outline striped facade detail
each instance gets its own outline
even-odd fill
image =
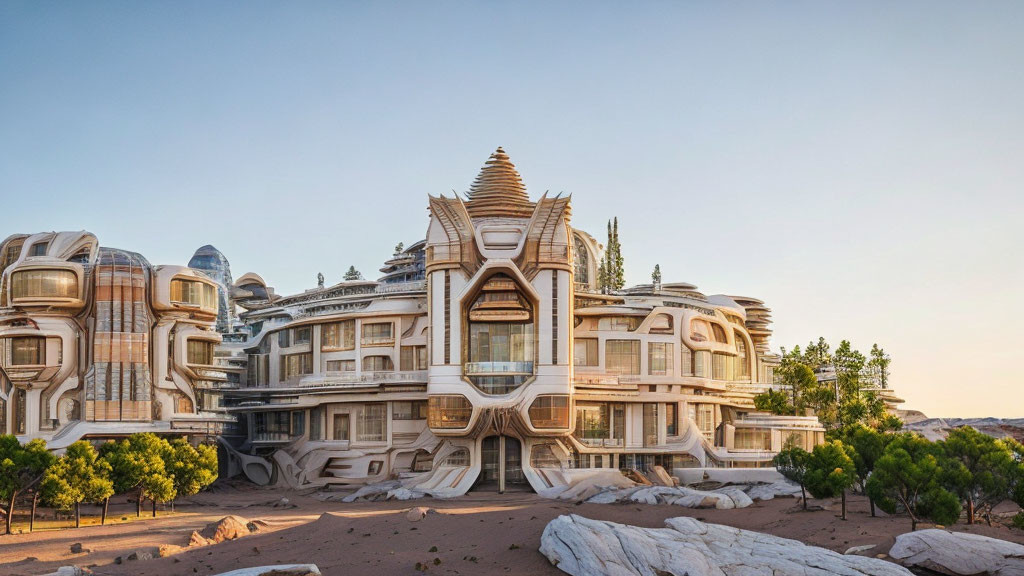
[[[147,290],[150,273],[149,263],[138,254],[112,249],[102,249],[93,273],[95,284],[94,330],[92,346],[93,364],[86,376],[86,421],[150,421],[152,417],[152,400],[149,339],[152,316],[147,300]]]

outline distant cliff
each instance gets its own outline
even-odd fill
[[[904,419],[905,424],[904,429],[919,432],[931,441],[944,439],[950,430],[964,426],[970,426],[985,434],[997,438],[1012,437],[1019,441],[1024,442],[1024,418],[1005,419],[993,418],[929,418],[919,411],[901,411],[898,415]]]

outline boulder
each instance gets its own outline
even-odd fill
[[[860,556],[846,556],[829,550],[766,534],[707,523],[685,517],[665,520],[666,528],[645,528],[589,519],[576,515],[565,515],[552,520],[544,529],[540,550],[555,567],[572,576],[634,575],[653,576],[665,574],[696,576],[741,576],[767,574],[814,576],[838,575],[845,576],[912,576],[907,569],[886,561]]]
[[[157,553],[157,557],[167,557],[175,554],[184,550],[185,550],[185,547],[176,545],[168,544],[163,544],[158,547]]]
[[[208,524],[198,535],[204,539],[207,544],[212,543],[219,543],[228,540],[236,539],[247,535],[258,530],[257,524],[246,519],[236,515],[227,516],[216,522]],[[194,536],[192,540],[196,540]]]
[[[777,497],[797,497],[801,495],[801,491],[800,486],[787,480],[782,480],[776,482],[755,484],[751,485],[745,489],[748,496],[754,500],[771,500]]]
[[[979,535],[935,529],[927,529],[899,535],[888,555],[908,566],[913,566],[952,576],[987,574],[997,576],[1024,576],[1024,545]]]
[[[860,545],[851,547],[847,549],[844,553],[845,555],[856,554],[874,549],[877,546],[873,544],[868,544],[864,545]]]
[[[74,543],[70,546],[70,550],[72,554],[78,554],[83,552],[83,545],[80,543]]]
[[[425,518],[428,513],[432,512],[432,509],[427,507],[413,507],[407,514],[407,520],[413,522],[417,522]]]
[[[76,566],[62,566],[54,572],[44,575],[47,576],[84,576],[91,575],[94,573],[87,568]]]

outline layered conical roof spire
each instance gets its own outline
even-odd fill
[[[503,149],[499,146],[487,161],[470,188],[467,197],[466,207],[471,216],[477,217],[488,216],[531,217],[535,206],[529,199],[526,189],[518,172]]]

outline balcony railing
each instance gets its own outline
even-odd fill
[[[583,438],[573,435],[581,443],[590,447],[624,447],[624,439],[618,438]]]
[[[464,364],[464,373],[469,375],[476,374],[507,374],[511,375],[520,374],[524,374],[528,375],[533,373],[533,362],[519,361],[513,362],[472,362]]]
[[[254,432],[252,435],[252,442],[287,442],[293,438],[289,432]]]
[[[399,372],[395,371],[379,372],[366,372],[359,374],[352,372],[343,372],[327,371],[322,378],[305,380],[299,383],[303,387],[327,387],[351,384],[409,383],[425,383],[427,379],[427,371],[409,371]]]
[[[363,336],[360,342],[361,346],[365,347],[386,346],[393,346],[395,341],[394,336]]]
[[[426,291],[426,280],[419,280],[417,281],[413,281],[385,284],[381,284],[377,286],[377,293],[395,293]]]

